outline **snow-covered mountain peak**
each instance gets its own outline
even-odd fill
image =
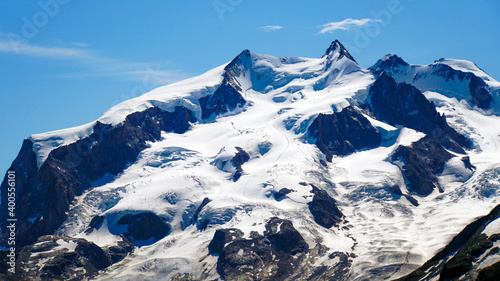
[[[500,198],[499,174],[500,118],[487,112],[494,103],[492,92],[479,68],[464,61],[444,59],[428,65],[410,65],[395,54],[384,56],[368,71],[360,67],[340,42],[335,40],[322,58],[278,57],[244,50],[228,63],[193,78],[162,87],[113,107],[97,120],[81,127],[35,135],[26,140],[11,169],[16,172],[19,195],[16,204],[22,207],[17,214],[19,222],[18,244],[27,246],[20,255],[28,277],[52,273],[51,269],[102,280],[239,280],[242,275],[257,280],[389,280],[408,273],[434,254],[476,216],[486,213]],[[0,238],[6,237],[6,207],[0,213]],[[2,195],[7,193],[7,176],[1,186]],[[100,255],[87,255],[86,249],[100,251]],[[106,256],[105,261],[93,260],[94,256]],[[102,264],[102,268],[92,270],[91,264]]]
[[[372,66],[368,69],[384,69],[384,70],[388,69],[392,69],[398,67],[406,67],[410,65],[406,62],[400,57],[395,54],[387,54],[381,58]]]
[[[474,63],[470,61],[466,60],[446,58],[442,58],[435,61],[432,65],[445,65],[450,67],[458,71],[473,73],[473,74],[482,79],[491,87],[500,87],[500,83],[486,73],[479,67]]]
[[[357,62],[355,60],[350,54],[344,46],[336,39],[331,44],[322,57],[326,57],[330,60],[335,59],[341,60],[344,56],[345,57],[353,61],[353,62]]]

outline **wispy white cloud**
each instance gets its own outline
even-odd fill
[[[164,84],[168,84],[188,77],[179,70],[166,69],[171,64],[163,61],[152,61],[146,62],[125,60],[105,57],[87,48],[88,44],[81,42],[68,44],[72,47],[48,46],[41,46],[31,44],[10,34],[0,33],[0,53],[5,53],[20,56],[27,56],[52,60],[66,60],[71,63],[76,63],[79,69],[72,73],[67,73],[56,75],[58,77],[69,78],[100,77],[113,77],[140,82],[147,79],[159,85]]]
[[[12,40],[0,40],[0,52],[31,56],[48,58],[55,59],[82,59],[92,57],[87,51],[83,49],[69,48],[49,46],[37,46],[28,44],[20,41]]]
[[[378,22],[379,20],[368,18],[360,19],[356,19],[348,18],[344,20],[339,22],[332,22],[319,26],[321,29],[319,32],[319,34],[329,33],[333,33],[337,30],[348,30],[354,28],[358,28],[371,22]]]
[[[275,25],[267,25],[269,26],[265,26],[258,28],[263,30],[266,31],[270,31],[279,30],[284,28],[283,26]]]

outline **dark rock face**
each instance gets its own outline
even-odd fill
[[[393,162],[398,161],[403,163],[403,174],[409,183],[409,189],[423,196],[430,194],[436,186],[441,191],[436,175],[442,172],[447,161],[453,157],[453,155],[446,151],[440,144],[435,142],[431,137],[427,136],[413,143],[409,146],[399,146],[391,156],[391,161]]]
[[[236,78],[244,73],[249,68],[250,58],[250,51],[245,50],[229,63],[224,69],[223,80],[221,84],[213,94],[199,99],[199,101],[202,111],[202,119],[207,119],[212,117],[212,115],[217,116],[228,112],[245,105],[246,101],[241,94],[243,91],[239,83]]]
[[[334,53],[338,51],[339,52],[339,56],[338,59],[345,57],[355,62],[357,62],[355,60],[341,43],[337,40],[333,41],[323,56],[324,57],[331,57]]]
[[[476,267],[472,267],[474,262],[480,262],[479,257],[486,253],[486,257],[490,255],[495,255],[499,251],[498,247],[493,247],[494,243],[500,239],[500,234],[493,234],[488,237],[486,234],[482,233],[486,226],[500,217],[500,205],[498,205],[487,215],[480,218],[466,226],[458,235],[454,237],[450,243],[422,266],[408,275],[399,279],[400,281],[407,280],[423,280],[424,275],[427,280],[439,277],[439,280],[458,280],[458,278],[465,278],[462,280],[498,280],[500,270],[498,262],[481,270]],[[473,275],[477,275],[477,279],[472,278]]]
[[[101,248],[95,244],[84,239],[61,236],[41,236],[36,243],[24,247],[19,254],[19,264],[23,265],[17,267],[16,280],[82,280],[95,277],[100,271],[121,260],[133,250],[133,245],[126,240],[120,241],[116,246]]]
[[[197,228],[201,231],[205,230],[208,226],[210,222],[210,219],[206,217],[202,219],[199,220],[199,217],[200,213],[207,204],[211,202],[212,201],[208,198],[204,198],[200,205],[197,208],[193,215],[192,219],[192,223],[196,224]]]
[[[104,216],[102,216],[96,215],[98,216],[93,217],[88,227],[85,232],[88,234],[92,233],[94,231],[92,230],[97,230],[101,227],[104,220]]]
[[[250,160],[250,156],[246,151],[239,147],[236,147],[237,151],[238,151],[235,155],[231,160],[231,162],[234,166],[236,168],[236,172],[233,175],[233,181],[235,181],[235,182],[242,176],[243,172],[242,165],[246,162]]]
[[[483,109],[488,109],[490,106],[490,104],[493,100],[493,98],[489,92],[486,83],[480,78],[474,75],[472,75],[472,76],[469,83],[469,90],[471,97],[471,102],[476,105],[480,108]]]
[[[140,152],[147,147],[146,142],[160,140],[162,131],[169,132],[182,133],[189,129],[190,123],[197,122],[192,112],[182,107],[176,107],[173,112],[167,112],[157,108],[150,108],[144,111],[130,114],[121,125],[114,127],[97,122],[94,128],[94,132],[88,137],[66,146],[60,147],[52,151],[42,166],[38,169],[31,141],[26,140],[21,151],[11,167],[16,173],[17,184],[16,215],[18,221],[17,246],[23,246],[34,242],[40,236],[50,234],[61,225],[66,218],[66,212],[75,196],[81,195],[83,191],[91,187],[91,182],[98,180],[106,174],[116,175],[123,171],[127,164],[135,161]],[[2,205],[6,199],[7,177],[2,185]],[[6,237],[6,229],[3,224],[7,220],[2,220],[0,224],[2,237]],[[6,208],[1,208],[0,213],[0,218],[6,218]],[[1,239],[2,243],[7,240]]]
[[[411,85],[404,83],[397,84],[393,78],[389,76],[384,72],[374,83],[370,90],[368,97],[368,103],[364,106],[372,111],[377,118],[386,122],[392,125],[401,125],[428,134],[433,139],[447,148],[459,153],[465,153],[464,148],[470,148],[469,141],[462,135],[457,132],[447,124],[445,116],[440,115],[437,111],[433,103],[429,102],[419,90]]]
[[[285,199],[286,195],[292,192],[293,192],[293,190],[286,188],[282,188],[277,192],[273,193],[273,197],[274,197],[276,201],[281,201],[284,197]]]
[[[404,71],[404,68],[409,67],[409,64],[406,62],[400,57],[394,54],[390,54],[389,56],[388,54],[386,59],[379,59],[376,63],[376,64],[369,68],[368,69],[377,77],[378,77],[385,71],[390,71],[391,73],[396,72]]]
[[[444,58],[436,61],[428,66],[431,70],[430,75],[436,77],[440,77],[445,81],[456,80],[461,82],[465,81],[469,82],[468,88],[471,99],[470,100],[471,103],[483,109],[488,109],[493,101],[493,98],[489,91],[487,86],[483,79],[470,72],[465,72],[455,69],[448,65],[438,62],[443,62]],[[407,71],[413,67],[405,62],[399,57],[395,55],[391,55],[386,59],[379,59],[376,64],[368,69],[378,78],[384,72],[390,76],[401,73],[402,74],[407,74]],[[426,72],[417,72],[412,79],[412,83],[427,77],[430,74]]]
[[[485,268],[480,271],[476,280],[477,281],[494,281],[498,280],[498,276],[500,276],[500,262],[497,262],[492,265]]]
[[[241,239],[243,236],[243,232],[237,229],[220,229],[215,232],[215,233],[213,238],[210,243],[208,247],[209,251],[209,254],[214,255],[220,255],[225,245],[230,242]]]
[[[230,84],[226,81],[223,81],[223,84],[211,95],[199,99],[199,102],[202,109],[202,119],[208,119],[214,114],[215,116],[223,114],[233,110],[246,104],[246,102],[240,93],[240,89],[235,88],[234,86]]]
[[[21,149],[18,155],[12,164],[8,171],[14,171],[16,176],[16,200],[22,197],[29,182],[34,176],[38,170],[36,154],[33,150],[33,142],[29,139],[24,139]],[[1,185],[1,205],[6,207],[8,198],[3,194],[7,194],[8,184],[8,178],[6,173],[3,181]],[[0,210],[0,218],[4,219],[6,214],[1,211],[5,210]]]
[[[195,212],[193,216],[193,222],[196,222],[198,220],[198,216],[203,208],[209,203],[212,201],[208,198],[204,198],[202,202],[198,207]]]
[[[315,222],[322,226],[326,228],[330,228],[333,226],[338,226],[344,216],[337,206],[335,200],[328,195],[325,191],[320,189],[313,185],[311,185],[314,196],[311,202],[308,203],[309,209],[314,218]]]
[[[454,80],[456,79],[460,81],[464,81],[466,79],[470,79],[470,77],[474,74],[470,73],[466,73],[455,69],[448,65],[443,64],[440,64],[436,65],[431,65],[432,70],[431,74],[434,75],[442,77],[445,81]],[[443,60],[441,58],[438,62]]]
[[[251,239],[242,239],[242,232],[238,230],[232,229],[218,230],[209,246],[209,253],[219,255],[217,266],[218,272],[224,280],[240,280],[244,276],[248,276],[249,280],[283,280],[294,273],[302,258],[309,251],[309,247],[298,231],[295,229],[290,221],[281,219],[274,217],[269,220],[266,225],[266,230],[263,236],[253,232]]]
[[[464,166],[468,169],[472,171],[473,171],[477,168],[470,162],[470,157],[468,156],[463,156],[465,157],[461,157],[463,158],[461,159],[464,164]]]
[[[168,235],[170,229],[170,225],[165,220],[153,213],[149,212],[142,212],[144,213],[132,214],[128,214],[121,217],[117,222],[119,234],[121,234],[138,246],[149,245],[154,243]],[[122,232],[120,231],[124,228],[119,226],[124,226],[126,230]]]
[[[399,186],[398,185],[394,185],[389,187],[389,191],[390,191],[395,195],[399,197],[403,196],[413,205],[417,207],[419,204],[417,200],[410,195],[408,194],[403,194]]]
[[[340,112],[329,114],[319,114],[309,127],[309,135],[316,140],[316,144],[321,151],[326,155],[327,160],[331,162],[333,155],[346,156],[360,149],[373,148],[379,146],[382,139],[381,134],[376,128],[372,126],[368,119],[351,106],[345,108]]]

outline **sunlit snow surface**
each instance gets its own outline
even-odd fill
[[[338,251],[356,254],[352,270],[351,280],[376,280],[378,276],[400,277],[430,258],[467,224],[477,217],[486,214],[498,201],[498,181],[491,172],[500,169],[499,159],[500,117],[473,109],[464,99],[463,85],[456,81],[456,96],[422,87],[425,96],[436,104],[438,111],[445,114],[450,125],[474,140],[474,149],[468,153],[477,169],[472,178],[455,159],[451,159],[439,180],[445,184],[444,193],[435,192],[425,197],[415,197],[420,205],[416,208],[404,197],[393,196],[387,188],[397,183],[407,193],[399,168],[386,160],[399,145],[407,145],[422,138],[424,134],[405,128],[397,128],[370,118],[371,123],[385,133],[381,147],[355,153],[346,157],[334,157],[331,164],[323,165],[325,157],[307,137],[307,127],[317,114],[339,111],[347,105],[363,102],[374,78],[371,73],[344,57],[325,70],[325,59],[279,58],[251,53],[253,71],[274,79],[259,83],[247,73],[237,78],[245,91],[246,105],[244,109],[231,112],[211,123],[201,122],[195,124],[184,134],[164,133],[161,141],[153,143],[139,155],[139,159],[108,184],[98,186],[79,197],[70,211],[68,221],[59,229],[59,233],[88,239],[101,246],[116,243],[117,238],[106,229],[124,214],[149,210],[167,219],[172,226],[172,233],[155,244],[138,248],[128,257],[101,276],[100,280],[134,280],[137,276],[155,280],[164,280],[178,273],[190,273],[196,276],[206,268],[213,278],[219,277],[215,270],[216,257],[209,256],[207,247],[217,228],[239,228],[248,236],[251,231],[263,232],[265,220],[275,216],[291,220],[294,226],[313,248],[317,240],[330,249],[329,253]],[[199,120],[201,115],[198,99],[214,92],[221,81],[224,65],[198,77],[160,88],[113,107],[98,120],[103,123],[118,124],[130,113],[155,106],[168,110],[179,104],[193,111]],[[335,198],[346,219],[340,228],[325,229],[314,222],[306,204],[312,200],[311,187],[299,183],[311,183],[322,188]],[[81,127],[33,136],[37,146],[40,164],[54,147],[71,143],[91,133],[93,123]],[[250,153],[251,160],[243,165],[244,175],[236,182],[232,182],[232,171],[223,164],[234,156],[237,146]],[[205,196],[212,200],[200,214],[200,218],[209,217],[212,223],[204,232],[188,221]],[[105,222],[99,231],[87,235],[83,232],[93,216],[105,214]],[[276,201],[271,194],[285,187],[294,191],[281,201]],[[457,60],[446,63],[464,71],[481,71]],[[329,259],[319,258],[316,265],[327,264]],[[376,275],[374,270],[382,270],[385,275]],[[491,86],[499,84],[490,77]],[[486,185],[490,190],[481,190]]]

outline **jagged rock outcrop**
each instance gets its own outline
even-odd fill
[[[500,233],[496,233],[489,235],[483,233],[486,227],[494,221],[500,218],[500,205],[497,205],[490,213],[476,220],[468,225],[457,235],[439,252],[422,266],[411,273],[399,279],[399,281],[434,280],[465,280],[497,280],[500,275],[500,262],[496,262],[492,264],[482,264],[489,258],[493,258],[493,260],[498,260],[499,254],[499,248],[494,245],[496,241],[500,240]]]
[[[309,209],[314,218],[314,221],[320,225],[326,228],[330,228],[333,226],[338,226],[342,220],[343,216],[342,212],[338,209],[337,205],[334,199],[329,196],[326,192],[313,185],[309,185],[313,188],[311,192],[314,194],[312,201],[308,203]]]
[[[330,59],[337,53],[338,53],[338,59],[345,57],[349,59],[354,62],[356,62],[356,61],[347,50],[341,43],[340,41],[336,40],[334,40],[329,47],[325,52],[325,54],[321,57],[326,57]]]
[[[380,59],[372,66],[368,69],[378,78],[384,71],[390,75],[397,73],[404,73],[410,65],[406,62],[400,57],[394,54],[389,54]]]
[[[394,164],[402,163],[402,168],[403,174],[407,180],[409,189],[410,190],[424,196],[429,194],[436,188],[442,191],[436,175],[442,172],[447,161],[454,156],[447,151],[438,143],[428,136],[426,136],[421,139],[413,143],[409,146],[400,146],[395,150],[390,159]]]
[[[196,222],[198,220],[198,216],[203,208],[209,203],[212,201],[208,198],[206,196],[198,207],[193,215],[193,222]]]
[[[286,188],[282,188],[278,191],[273,193],[273,196],[276,201],[280,201],[284,199],[288,194],[294,191],[294,190]]]
[[[404,83],[398,83],[391,77],[383,72],[370,89],[365,107],[372,111],[375,117],[392,125],[401,125],[427,134],[434,140],[441,144],[445,147],[459,153],[465,153],[464,148],[470,148],[469,141],[462,135],[457,132],[447,124],[445,116],[438,113],[433,103],[428,101],[422,93],[418,89],[411,85]]]
[[[208,218],[199,219],[199,216],[204,207],[210,203],[211,201],[209,198],[205,197],[198,207],[196,209],[193,215],[192,219],[192,223],[196,224],[197,228],[201,231],[205,230],[210,222],[210,219]]]
[[[384,72],[392,77],[399,77],[409,83],[417,87],[422,87],[426,90],[447,91],[442,85],[447,82],[458,82],[462,85],[456,84],[464,94],[468,92],[471,98],[467,100],[482,109],[488,109],[494,100],[484,80],[471,72],[465,72],[454,68],[446,64],[445,59],[440,59],[426,66],[414,65],[410,65],[396,55],[392,54],[379,59],[369,70],[378,78]]]
[[[86,234],[90,234],[91,233],[95,230],[98,230],[102,225],[105,217],[104,216],[96,215],[98,216],[94,216],[89,224],[89,225],[85,231]]]
[[[344,156],[351,154],[357,150],[377,147],[381,142],[382,139],[381,134],[376,128],[372,126],[368,119],[361,114],[358,110],[351,106],[349,106],[338,112],[331,114],[319,114],[308,128],[310,137],[316,140],[316,144],[321,151],[326,155],[327,160],[331,162],[333,155]]]
[[[36,156],[30,146],[31,142],[26,139],[18,157],[10,169],[18,173],[16,206],[21,206],[16,211],[16,217],[18,221],[18,235],[17,246],[22,246],[35,242],[40,236],[51,234],[59,227],[66,217],[66,212],[74,198],[90,187],[92,182],[98,180],[106,174],[117,175],[131,162],[135,161],[140,152],[147,147],[147,142],[160,140],[162,131],[180,133],[185,132],[196,119],[191,111],[183,107],[176,107],[173,112],[164,111],[158,108],[153,107],[144,111],[130,114],[123,123],[115,127],[97,122],[91,135],[72,144],[54,149],[40,168],[36,169]],[[2,200],[6,200],[7,176],[2,184]],[[6,220],[1,220],[1,237],[6,237],[6,228],[2,226]],[[7,209],[3,207],[0,211],[0,218],[5,218]]]
[[[201,119],[205,119],[214,118],[219,115],[235,110],[237,108],[242,107],[246,104],[246,100],[242,97],[242,89],[241,85],[236,78],[245,74],[246,69],[248,66],[246,65],[250,58],[250,50],[245,50],[234,59],[224,68],[223,81],[213,94],[203,97],[198,100],[202,111]]]
[[[81,238],[76,238],[64,236],[49,235],[40,237],[36,242],[23,248],[19,253],[17,264],[17,270],[16,275],[2,273],[6,279],[4,280],[84,280],[97,276],[100,271],[104,270],[113,264],[122,260],[133,250],[134,246],[124,237],[117,245],[111,246],[107,246],[102,248],[93,243]],[[11,277],[16,279],[8,279]]]
[[[236,147],[237,151],[235,155],[231,160],[231,162],[236,169],[235,173],[233,175],[233,181],[236,181],[242,176],[243,172],[242,165],[246,162],[250,160],[250,156],[246,151],[239,147]]]
[[[121,217],[117,222],[117,233],[113,233],[115,234],[124,236],[137,246],[149,245],[154,243],[168,235],[171,228],[169,224],[162,218],[151,212],[140,212],[142,213],[131,214],[127,214]]]
[[[471,97],[471,102],[479,107],[479,108],[484,109],[488,109],[490,106],[491,102],[493,102],[493,98],[489,92],[487,88],[487,86],[483,79],[480,78],[475,75],[472,74],[470,79],[469,86],[469,90]]]
[[[249,280],[285,280],[288,276],[292,275],[301,261],[304,254],[309,251],[309,247],[303,238],[290,221],[274,217],[269,220],[266,225],[266,230],[263,236],[255,232],[252,234],[250,239],[242,239],[243,233],[235,229],[227,229],[219,230],[215,233],[214,237],[209,246],[209,252],[212,254],[218,254],[217,270],[224,280],[245,280],[241,278],[252,278]]]

